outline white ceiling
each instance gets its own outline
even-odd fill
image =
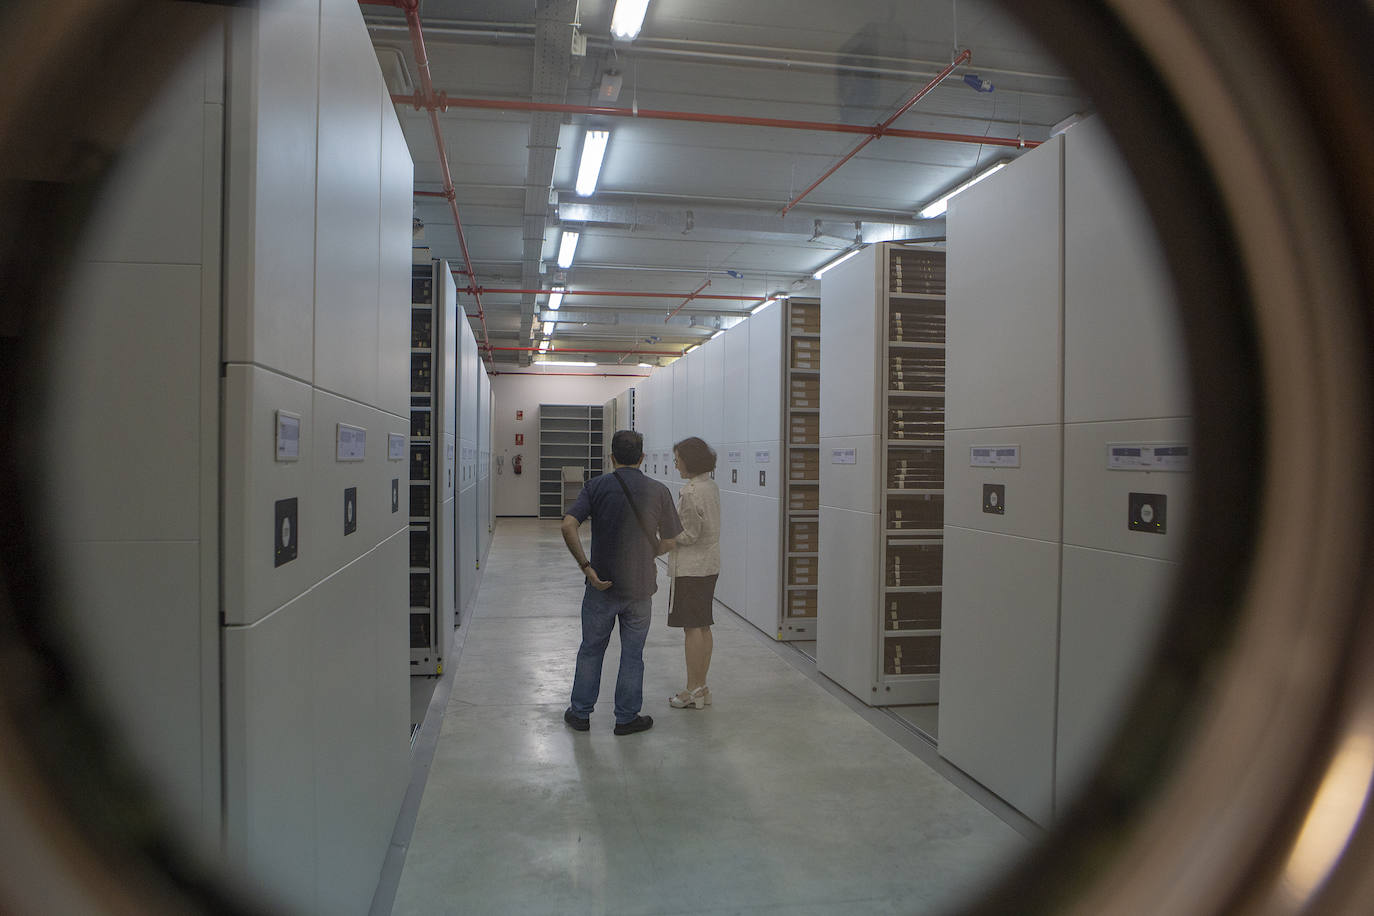
[[[610,116],[454,107],[439,115],[467,245],[482,288],[545,289],[561,278],[572,289],[666,293],[668,297],[569,296],[553,344],[560,358],[608,363],[650,361],[633,348],[673,354],[734,322],[771,291],[818,295],[811,272],[857,239],[943,237],[942,220],[918,221],[915,210],[990,163],[1017,155],[1016,147],[895,137],[877,138],[782,217],[782,209],[865,138],[860,134]],[[965,47],[973,57],[893,124],[893,128],[1036,141],[1046,139],[1053,124],[1091,105],[1083,93],[994,3],[944,0],[651,0],[643,29],[634,42],[612,42],[608,31],[613,0],[423,0],[420,10],[435,90],[456,98],[601,106],[872,126],[885,120],[954,58]],[[546,297],[488,292],[481,297],[492,347],[537,346],[529,328]],[[416,191],[439,191],[443,184],[428,114],[406,105],[397,106],[415,164]],[[363,6],[384,70],[400,51],[411,82],[419,82],[410,37],[397,10]],[[419,196],[415,208],[433,255],[463,264],[449,206],[440,198]],[[609,128],[611,138],[596,194],[579,199],[572,190],[583,133],[589,126]],[[583,231],[573,268],[561,273],[553,262],[562,225]],[[624,83],[617,101],[599,101],[596,90],[607,70],[618,70]],[[695,299],[667,324],[663,319],[709,279],[703,294],[737,299]],[[588,41],[585,58],[570,54],[574,21]],[[529,354],[497,350],[496,364],[528,363]],[[977,92],[962,79],[969,73],[993,82],[993,92]],[[583,355],[576,347],[620,352]]]

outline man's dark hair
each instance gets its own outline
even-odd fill
[[[638,432],[627,429],[615,431],[612,441],[611,451],[615,462],[620,465],[631,466],[639,464],[643,457],[643,436]]]
[[[690,437],[681,441],[674,446],[674,450],[682,462],[684,468],[689,476],[695,476],[713,471],[716,466],[716,454],[705,441],[698,437]]]

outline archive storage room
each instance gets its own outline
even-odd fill
[[[92,154],[106,166],[60,259],[61,294],[43,324],[1,326],[34,397],[15,401],[42,464],[29,491],[44,512],[14,529],[41,542],[42,632],[73,707],[34,705],[66,730],[60,816],[99,811],[59,842],[38,815],[7,828],[31,875],[0,881],[4,912],[159,912],[179,906],[328,914],[543,913],[783,913],[1236,912],[1192,890],[1161,910],[1051,895],[1018,910],[1015,882],[1038,887],[1055,856],[1115,875],[1087,847],[1117,849],[1112,806],[1184,752],[1138,729],[1213,721],[1164,711],[1183,688],[1162,659],[1181,586],[1203,531],[1200,423],[1218,390],[1196,388],[1195,281],[1173,259],[1217,239],[1201,222],[1167,221],[1138,176],[1164,173],[1124,143],[1122,106],[1057,39],[992,2],[587,0],[267,0],[254,4],[150,4],[136,16],[157,59],[136,113]],[[589,557],[617,518],[621,545],[642,535],[608,473],[695,514],[682,519],[717,569],[709,629],[668,626],[682,542],[660,545],[642,673],[622,650],[623,614],[607,644],[589,729],[565,716],[599,606],[566,521],[576,505],[593,507],[576,534]],[[112,897],[72,856],[135,860]],[[712,466],[687,473],[678,446],[695,437],[710,446]],[[1141,832],[1138,862],[1189,847]],[[653,721],[626,735],[615,720],[633,702]],[[1252,445],[1234,439],[1226,461],[1258,468]],[[625,429],[643,446],[636,461],[611,446]]]

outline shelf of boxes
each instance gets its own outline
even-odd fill
[[[945,254],[937,250],[893,245],[886,248],[885,338],[883,348],[882,415],[885,419],[881,475],[883,482],[880,517],[881,621],[881,677],[891,702],[935,702],[938,698],[940,651],[944,504]]]
[[[787,357],[784,421],[787,434],[784,459],[787,470],[783,503],[785,540],[783,556],[784,600],[781,631],[784,639],[815,639],[818,604],[819,568],[819,502],[820,446],[819,439],[821,316],[818,300],[788,300],[784,350]]]
[[[433,406],[435,306],[433,266],[427,258],[412,265],[410,374],[411,432],[409,443],[408,507],[410,527],[409,572],[410,643],[412,668],[416,674],[434,674],[438,667],[434,594],[433,459]]]

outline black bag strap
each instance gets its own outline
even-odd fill
[[[618,469],[612,474],[620,485],[626,497],[643,533],[651,547],[652,556],[658,556],[659,541],[651,532],[640,512],[627,485],[619,474]]]

